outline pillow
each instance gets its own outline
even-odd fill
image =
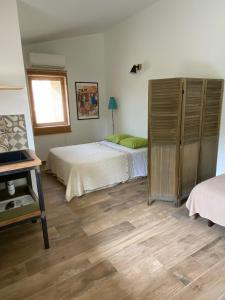
[[[125,139],[133,136],[126,134],[114,134],[109,136],[108,136],[104,139],[113,143],[119,144],[118,143],[123,139]]]
[[[136,137],[131,137],[123,139],[118,143],[121,145],[126,147],[135,149],[138,148],[147,147],[148,145],[148,140],[144,138]]]

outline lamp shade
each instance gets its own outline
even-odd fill
[[[109,98],[108,109],[111,110],[116,110],[117,108],[117,103],[115,97],[111,97]]]

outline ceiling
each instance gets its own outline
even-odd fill
[[[18,0],[18,9],[22,40],[25,43],[37,42],[61,38],[65,37],[74,36],[104,32],[116,24],[121,22],[128,17],[131,16],[147,7],[155,2],[157,0]]]

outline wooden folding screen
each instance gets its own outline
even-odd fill
[[[221,102],[223,91],[223,80],[209,79],[185,78],[175,78],[171,79],[149,80],[149,169],[149,201],[158,200],[174,201],[178,207],[182,199],[186,198],[196,183],[215,175],[217,154]]]

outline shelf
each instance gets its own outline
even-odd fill
[[[15,208],[10,208],[6,210],[5,203],[2,203],[2,208],[0,214],[0,230],[3,230],[9,227],[28,221],[33,221],[37,219],[41,220],[44,244],[44,248],[48,250],[49,246],[47,223],[45,213],[44,197],[41,184],[40,172],[39,168],[41,165],[41,160],[37,157],[33,151],[28,150],[33,160],[19,163],[16,163],[8,165],[0,166],[0,182],[4,182],[21,178],[27,178],[27,184],[23,188],[16,187],[16,193],[12,196],[7,195],[7,191],[5,190],[1,191],[1,200],[8,198],[6,205],[10,202],[10,200],[15,201]],[[15,199],[19,194],[28,189],[28,195],[35,201],[25,201],[21,203],[25,206],[18,206],[20,205],[19,201],[23,199]],[[38,195],[35,194],[32,188],[31,169],[35,171],[37,190]],[[22,198],[27,195],[21,195]]]
[[[38,203],[34,202],[34,203],[26,205],[26,206],[10,209],[6,211],[0,213],[0,227],[2,227],[15,223],[23,221],[29,219],[36,218],[41,216],[41,214]]]
[[[7,188],[6,188],[2,190],[0,190],[0,195],[1,199],[0,202],[1,204],[1,201],[10,200],[12,199],[13,201],[13,198],[21,196],[25,194],[29,193],[29,189],[28,189],[27,185],[24,185],[16,187],[16,191],[14,195],[9,195]]]

